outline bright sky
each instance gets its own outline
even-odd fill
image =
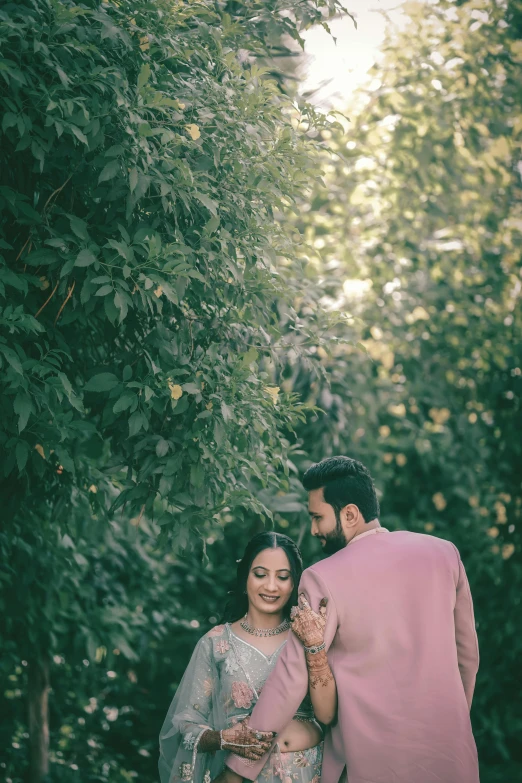
[[[337,46],[322,27],[313,28],[304,35],[306,60],[302,67],[302,81],[300,91],[303,93],[312,91],[316,93],[310,98],[314,104],[328,108],[345,109],[349,98],[358,87],[365,82],[368,70],[375,61],[384,38],[386,23],[384,12],[389,16],[393,24],[401,25],[405,18],[400,10],[401,0],[346,0],[345,5],[357,19],[357,30],[349,17],[332,21],[330,26],[333,36],[337,38]]]

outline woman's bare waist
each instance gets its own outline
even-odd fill
[[[305,721],[293,719],[278,736],[277,741],[279,745],[281,752],[294,752],[308,749],[316,746],[322,741],[323,735],[322,731],[318,723],[314,720]]]

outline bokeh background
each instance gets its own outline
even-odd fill
[[[521,181],[522,5],[519,0],[447,0],[399,3],[351,0],[344,15],[334,2],[84,2],[28,0],[0,7],[1,142],[0,207],[2,213],[0,338],[4,522],[1,531],[0,777],[10,783],[156,781],[158,730],[197,638],[219,620],[241,551],[250,536],[267,525],[300,541],[307,565],[322,556],[310,538],[300,474],[313,461],[339,452],[358,458],[370,468],[380,494],[383,526],[445,537],[458,545],[474,595],[481,663],[472,715],[484,783],[522,782],[520,659],[522,652],[522,452]]]

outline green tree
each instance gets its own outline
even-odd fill
[[[92,656],[101,642],[105,608],[81,601],[84,525],[103,537],[99,523],[121,510],[122,519],[153,519],[175,546],[181,546],[227,509],[269,514],[255,494],[259,486],[286,487],[289,443],[286,435],[303,415],[303,406],[291,395],[279,394],[269,359],[281,338],[279,313],[286,308],[286,323],[301,328],[292,304],[296,288],[278,261],[295,257],[299,241],[294,228],[275,217],[288,210],[316,175],[313,140],[295,120],[296,108],[260,63],[285,34],[299,40],[299,31],[337,11],[337,0],[314,0],[238,3],[128,0],[116,3],[27,0],[0,8],[1,79],[0,98],[0,328],[1,490],[7,522],[4,551],[13,564],[31,562],[16,601],[8,625],[17,650],[27,650],[33,781],[39,781],[46,772],[49,666],[60,637],[54,625],[73,630]],[[17,589],[17,573],[10,567],[3,578],[3,590]],[[300,111],[309,129],[324,122],[305,106]]]
[[[157,533],[143,518],[138,526],[90,519],[89,508],[80,508],[68,534],[56,542],[52,553],[37,529],[30,538],[26,529],[11,528],[8,534],[0,532],[0,551],[8,579],[12,577],[12,588],[2,596],[1,607],[3,617],[0,710],[4,718],[0,729],[2,778],[17,782],[49,772],[51,781],[93,781],[156,780],[158,735],[171,692],[179,680],[196,637],[219,617],[219,607],[223,605],[225,580],[216,580],[212,568],[201,569],[201,551],[181,558],[157,550]],[[45,546],[45,557],[36,555],[40,546]],[[35,649],[49,654],[35,656]],[[27,716],[26,699],[32,708]]]
[[[518,738],[522,725],[519,701],[513,691],[521,649],[516,630],[522,621],[521,586],[521,465],[522,323],[520,315],[522,225],[520,168],[522,131],[520,66],[522,55],[520,3],[470,1],[406,4],[410,22],[404,31],[388,36],[383,61],[373,68],[371,91],[358,95],[347,112],[352,122],[329,141],[338,153],[325,161],[327,188],[304,203],[297,224],[318,254],[309,256],[307,270],[310,280],[323,286],[323,307],[353,315],[349,335],[362,343],[366,355],[350,345],[317,348],[328,380],[313,375],[297,356],[286,364],[282,386],[327,413],[298,427],[303,453],[295,455],[297,467],[332,453],[349,453],[370,465],[382,494],[383,524],[394,529],[407,528],[452,539],[462,551],[473,589],[482,660],[472,716],[485,778],[497,774],[489,766],[498,766],[500,779],[517,779],[522,763]],[[297,483],[286,514],[284,498],[278,498],[281,521],[297,533],[293,512],[301,498]],[[298,312],[305,318],[311,304],[303,299]]]

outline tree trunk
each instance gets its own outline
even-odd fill
[[[49,768],[49,722],[48,703],[49,681],[49,659],[39,657],[29,662],[28,673],[28,710],[30,761],[29,783],[42,783],[48,774]]]

